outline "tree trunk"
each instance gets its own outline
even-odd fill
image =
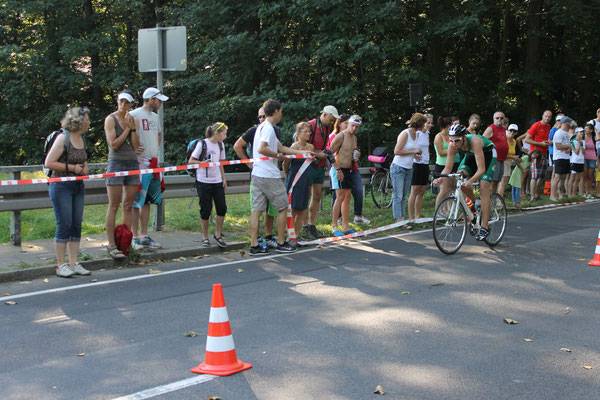
[[[537,73],[540,60],[540,47],[541,13],[544,1],[542,0],[530,0],[528,7],[528,23],[527,34],[526,51],[525,74],[527,78],[525,86],[525,94],[526,116],[527,122],[533,118],[539,118],[540,111],[540,104],[539,99],[536,93],[536,88],[532,86],[530,79]]]

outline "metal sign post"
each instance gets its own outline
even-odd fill
[[[157,89],[163,91],[163,71],[183,71],[187,69],[187,39],[185,26],[169,27],[160,27],[158,23],[156,28],[138,30],[138,68],[140,72],[156,72]],[[153,217],[153,229],[157,231],[162,229],[165,220],[164,205],[164,199],[159,205],[154,208]],[[158,110],[160,132],[162,132],[162,139],[159,152],[159,163],[164,162],[164,144],[166,135],[164,129],[164,106]]]

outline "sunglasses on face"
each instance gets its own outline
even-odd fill
[[[459,138],[453,139],[452,138],[448,140],[450,140],[450,142],[455,143],[459,143],[462,139],[463,138]]]

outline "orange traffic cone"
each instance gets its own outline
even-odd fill
[[[588,263],[588,265],[595,266],[600,266],[600,232],[599,234],[595,251],[594,259]]]
[[[251,364],[243,362],[237,359],[236,352],[221,284],[213,284],[213,290],[206,346],[205,361],[197,367],[191,369],[191,372],[202,374],[208,374],[222,376],[230,375],[251,368]]]

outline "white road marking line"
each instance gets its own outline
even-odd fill
[[[156,278],[162,276],[199,270],[216,268],[222,266],[241,264],[262,260],[272,259],[290,256],[296,254],[316,251],[321,249],[319,246],[308,249],[299,250],[294,253],[284,254],[280,254],[250,258],[242,260],[230,261],[201,266],[165,271],[158,274],[151,274],[137,275],[129,277],[70,286],[7,296],[1,297],[2,301],[7,301],[22,298],[67,291],[84,288],[143,279]],[[384,236],[372,239],[363,240],[360,242],[376,242],[389,239],[420,234],[431,231],[431,228],[413,232],[405,232],[397,234]],[[518,214],[508,215],[509,218],[544,212],[549,212],[570,207],[581,207],[591,203],[574,205],[538,210],[522,214]],[[339,245],[344,245],[351,244],[354,242],[343,242],[335,242]]]
[[[182,380],[148,389],[132,394],[114,399],[115,400],[141,400],[151,398],[163,394],[183,389],[191,386],[210,381],[217,377],[213,375],[200,375],[188,379]]]

